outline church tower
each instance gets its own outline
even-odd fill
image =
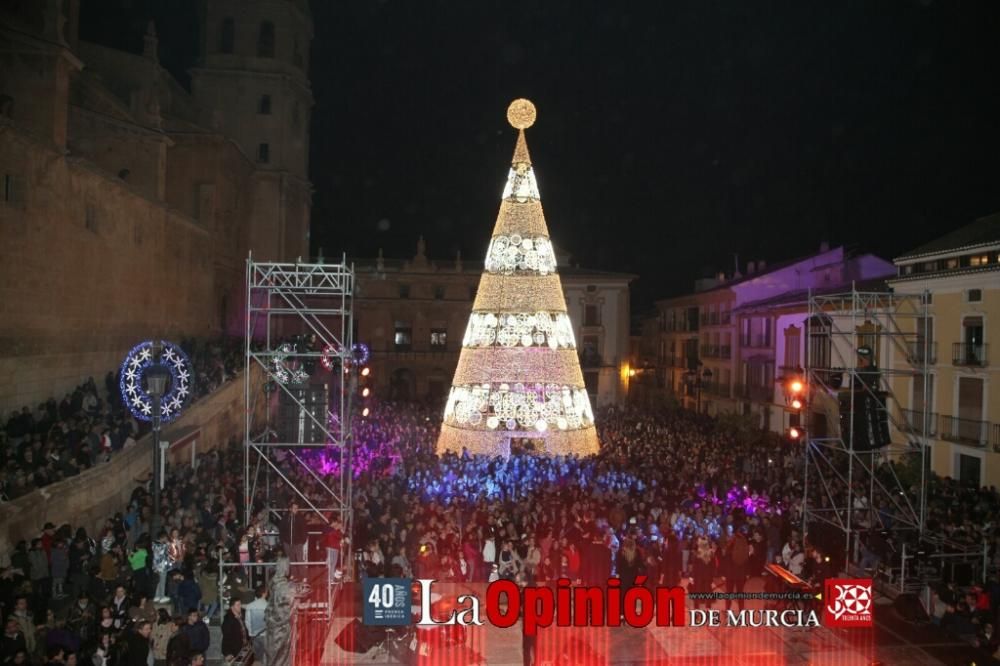
[[[201,9],[202,45],[199,65],[191,70],[193,94],[202,111],[202,124],[235,141],[256,169],[250,225],[250,248],[259,260],[290,260],[308,256],[312,187],[308,177],[310,117],[313,100],[308,73],[310,44],[314,31],[307,0],[204,0]]]

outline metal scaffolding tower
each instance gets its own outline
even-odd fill
[[[928,361],[931,357],[931,341],[923,328],[928,317],[927,296],[878,292],[852,292],[809,296],[806,330],[806,378],[811,390],[811,408],[826,406],[825,414],[812,409],[813,423],[806,425],[803,514],[804,528],[830,526],[842,533],[847,562],[858,548],[860,533],[870,530],[908,530],[916,533],[916,539],[925,539],[930,421],[927,400],[916,406],[897,398],[900,377],[922,382],[924,396],[929,396]],[[875,415],[868,423],[879,420],[888,428],[889,442],[871,442],[871,432],[860,432],[854,414],[869,405]],[[898,464],[919,461],[920,484],[915,498],[897,474]],[[863,345],[870,348],[880,373],[873,385],[871,372],[865,378],[856,364],[857,349]]]
[[[244,485],[245,524],[251,523],[255,500],[265,499],[270,507],[272,487],[284,484],[306,508],[329,523],[328,514],[340,514],[346,535],[352,532],[352,448],[351,425],[352,386],[345,371],[353,359],[353,295],[356,275],[344,256],[340,263],[275,263],[254,261],[251,254],[247,262],[246,303]],[[321,475],[304,459],[307,449],[322,449],[337,461],[337,474],[333,478]],[[339,562],[351,562],[351,544],[345,539]],[[296,477],[308,479],[311,492],[296,481]],[[280,514],[289,507],[272,506],[271,510]]]

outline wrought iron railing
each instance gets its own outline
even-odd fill
[[[988,363],[988,344],[977,344],[961,342],[953,343],[952,352],[952,357],[953,365],[957,366],[974,367],[985,367]]]

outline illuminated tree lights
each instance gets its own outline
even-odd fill
[[[512,439],[530,439],[546,453],[586,455],[597,452],[598,444],[593,414],[577,356],[576,342],[557,270],[555,254],[540,203],[537,184],[523,130],[533,125],[537,113],[532,102],[519,98],[508,107],[507,118],[519,133],[495,228],[486,254],[485,267],[464,338],[462,350],[444,413],[438,452],[468,450],[472,453],[508,456]]]
[[[153,356],[153,341],[145,341],[132,348],[121,365],[119,386],[123,401],[135,418],[145,421],[151,421],[153,417],[153,399],[145,390],[143,380],[147,371],[157,363]],[[191,397],[193,377],[192,365],[187,356],[179,346],[167,341],[160,341],[161,351],[159,363],[167,369],[170,375],[169,389],[161,398],[161,421],[165,423],[176,419]]]

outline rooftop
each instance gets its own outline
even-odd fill
[[[930,255],[959,251],[985,245],[1000,243],[1000,212],[977,219],[971,223],[914,249],[909,252],[894,259],[895,262],[910,260]]]

